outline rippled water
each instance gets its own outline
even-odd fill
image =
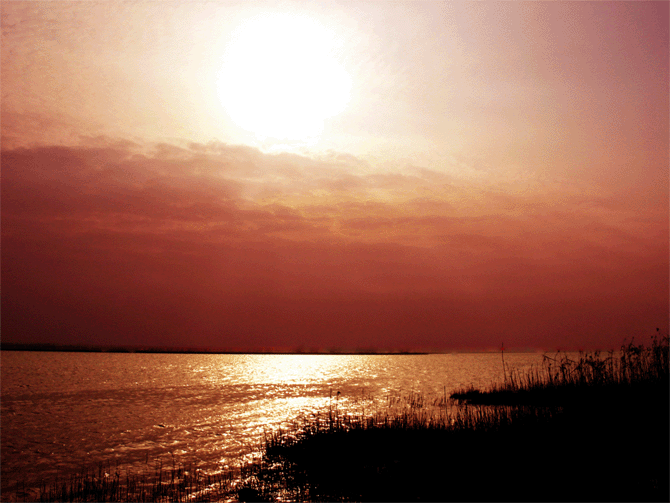
[[[158,457],[171,456],[184,463],[195,462],[206,470],[215,471],[236,463],[258,445],[263,432],[291,423],[299,415],[335,407],[340,411],[360,413],[383,409],[395,397],[419,391],[428,403],[466,385],[484,386],[503,378],[500,354],[392,355],[233,355],[17,352],[1,352],[1,427],[2,489],[4,494],[20,479],[30,486],[59,475],[67,475],[86,465],[118,461],[123,468],[139,469]],[[541,354],[505,354],[505,362],[510,367],[521,369],[542,362]]]

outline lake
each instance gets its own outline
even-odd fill
[[[341,413],[372,413],[397,403],[401,397],[420,392],[428,406],[462,386],[482,387],[504,378],[500,353],[404,355],[249,355],[37,352],[5,351],[1,353],[1,410],[2,494],[11,493],[18,479],[32,487],[78,470],[84,465],[95,466],[101,462],[117,463],[124,470],[140,471],[160,459],[196,464],[204,470],[213,473],[242,462],[259,446],[263,432],[291,424],[298,416],[335,408]],[[521,369],[542,363],[542,353],[505,353],[507,367]]]

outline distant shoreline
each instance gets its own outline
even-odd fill
[[[70,352],[99,353],[135,353],[158,354],[234,354],[239,355],[243,354],[274,355],[412,355],[445,354],[441,353],[402,351],[379,352],[362,350],[358,351],[321,351],[243,350],[227,350],[192,348],[146,347],[124,347],[85,346],[75,345],[42,344],[1,343],[0,351]]]
[[[385,351],[363,350],[346,351],[332,350],[274,350],[270,349],[248,350],[232,350],[203,348],[128,346],[96,346],[31,343],[0,343],[0,351],[68,352],[99,353],[133,353],[156,354],[224,354],[241,355],[245,354],[264,355],[392,355],[420,355],[443,354],[500,354],[500,350],[480,350],[420,351]],[[521,353],[525,354],[540,353],[547,353],[553,351],[505,349],[505,353]]]

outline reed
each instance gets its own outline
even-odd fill
[[[511,405],[531,404],[536,405],[565,405],[614,395],[619,399],[626,395],[630,398],[644,399],[645,395],[657,396],[660,388],[667,388],[669,373],[668,350],[668,336],[660,337],[653,337],[651,346],[637,345],[632,340],[627,344],[622,345],[618,354],[610,350],[605,357],[599,352],[588,354],[580,353],[577,359],[573,360],[566,354],[558,353],[554,358],[544,354],[542,365],[524,372],[506,369],[506,380],[502,383],[493,383],[488,389],[482,390],[471,388],[461,389],[451,394],[450,398],[460,403],[498,405],[504,404]]]
[[[241,499],[264,501],[286,500],[293,501],[367,501],[448,500],[450,491],[458,501],[471,499],[468,494],[478,483],[474,476],[483,444],[490,450],[497,444],[505,443],[498,448],[506,451],[512,448],[513,430],[538,431],[556,414],[552,409],[533,407],[496,407],[464,406],[438,412],[416,409],[378,413],[372,416],[315,414],[302,419],[287,430],[280,430],[266,435],[261,458],[255,464],[256,469],[244,483]],[[464,486],[452,485],[447,481],[452,477],[460,481]],[[493,496],[493,492],[479,495]],[[485,497],[492,501],[500,498]]]
[[[235,494],[240,480],[240,470],[230,470],[216,474],[207,474],[192,465],[186,466],[179,463],[165,464],[160,460],[156,460],[153,469],[135,473],[129,470],[122,471],[117,464],[101,463],[95,467],[85,466],[77,473],[65,478],[57,478],[49,483],[44,482],[35,492],[24,488],[14,494],[13,501],[68,502],[169,502],[220,501],[224,499],[231,499],[231,495]]]

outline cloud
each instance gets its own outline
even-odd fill
[[[632,334],[668,321],[667,212],[640,207],[631,196],[574,190],[545,183],[520,192],[463,181],[428,170],[379,173],[347,156],[314,159],[293,155],[270,155],[251,148],[221,144],[151,145],[91,137],[80,146],[26,147],[2,151],[3,340],[108,344],[147,344],[227,348],[290,347],[359,347],[435,349],[496,346],[501,335],[509,345],[547,347],[575,345],[613,347]]]

